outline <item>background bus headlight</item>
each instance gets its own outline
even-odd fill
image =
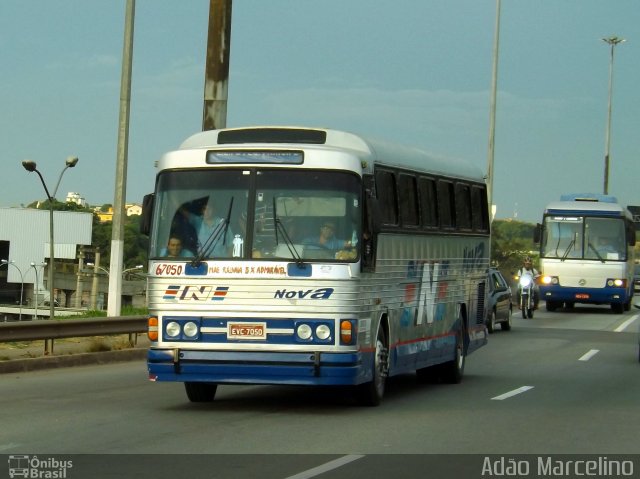
[[[174,322],[176,321],[172,321],[167,324],[165,329],[167,336],[172,337],[177,337],[180,333],[181,328],[179,324],[180,323]]]

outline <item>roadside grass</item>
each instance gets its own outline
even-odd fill
[[[88,352],[102,352],[129,349],[132,347],[130,339],[137,345],[140,338],[147,338],[145,333],[137,333],[131,338],[127,335],[101,336],[81,338],[64,338],[56,339],[54,349],[55,355],[61,355]],[[44,354],[43,349],[43,340],[35,340],[33,341],[7,342],[0,342],[0,361],[6,361],[19,358],[23,359],[40,357]],[[107,317],[106,311],[96,310],[87,310],[80,315],[56,317],[55,320],[86,319]],[[145,316],[149,313],[147,308],[136,308],[129,306],[123,306],[121,316]]]
[[[107,317],[107,312],[102,310],[88,310],[78,315],[60,316],[56,316],[55,320],[73,319],[94,318],[103,317]],[[123,306],[121,312],[121,316],[144,316],[148,314],[148,308],[144,308],[128,306]]]

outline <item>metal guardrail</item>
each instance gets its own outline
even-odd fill
[[[45,340],[45,354],[49,353],[48,344],[51,343],[51,352],[53,352],[53,340],[57,339],[108,335],[129,334],[131,343],[133,343],[132,335],[147,332],[147,316],[129,316],[125,317],[94,318],[59,320],[44,320],[0,323],[0,342]]]

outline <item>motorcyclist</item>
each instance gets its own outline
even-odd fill
[[[518,271],[517,275],[518,279],[526,275],[530,276],[533,282],[534,309],[538,309],[539,297],[539,289],[537,284],[537,280],[540,276],[538,270],[533,267],[533,263],[530,256],[526,256],[524,259],[522,268]],[[520,291],[518,291],[518,304],[520,304]]]

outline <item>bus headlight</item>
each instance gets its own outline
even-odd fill
[[[316,329],[316,335],[318,339],[322,340],[326,340],[330,337],[331,333],[331,330],[329,326],[325,324],[320,324]]]
[[[299,338],[303,340],[308,340],[311,338],[312,334],[312,328],[307,324],[300,324],[297,328],[297,329],[296,333]]]
[[[186,323],[185,322],[183,329],[184,335],[190,338],[191,338],[195,337],[198,333],[198,326],[195,322],[191,321],[190,321]]]
[[[178,336],[180,333],[181,329],[180,324],[174,321],[168,322],[165,328],[166,335],[173,338]]]
[[[546,285],[552,284],[555,285],[559,284],[559,281],[558,277],[554,276],[544,276],[542,279],[542,283]]]
[[[620,279],[608,279],[607,281],[607,285],[611,287],[625,287],[626,285],[626,280]]]

